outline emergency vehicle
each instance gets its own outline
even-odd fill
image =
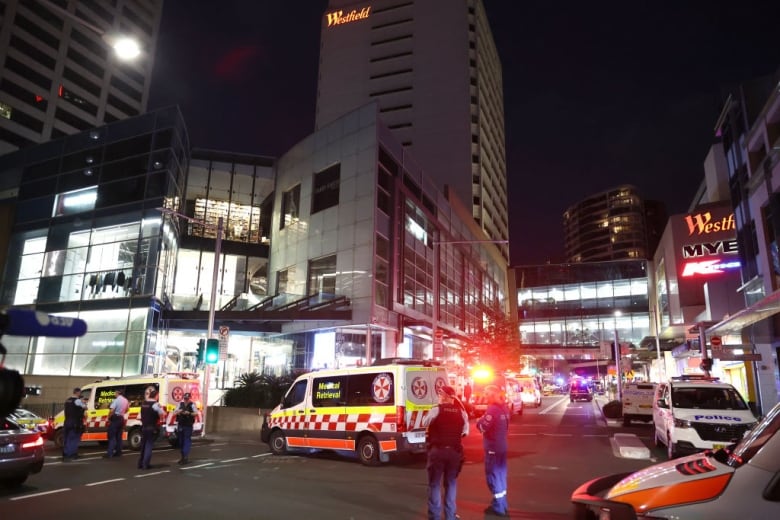
[[[390,454],[425,452],[425,430],[423,420],[432,407],[438,403],[437,390],[448,383],[447,374],[444,368],[425,361],[394,358],[380,361],[371,366],[317,371],[299,376],[292,384],[278,405],[266,415],[262,426],[261,439],[268,443],[273,454],[280,455],[293,450],[334,450],[342,454],[356,455],[363,464],[373,466],[389,461]]]
[[[653,404],[653,417],[655,442],[657,447],[666,446],[669,458],[704,450],[723,448],[738,439],[758,421],[737,390],[731,385],[713,378],[696,375],[673,377],[670,381],[658,384]]]
[[[655,383],[645,382],[634,382],[624,385],[622,393],[622,413],[624,426],[630,426],[632,420],[639,420],[645,422],[649,422],[653,420],[653,404],[656,388]]]
[[[522,415],[524,410],[523,389],[522,385],[516,378],[495,373],[491,367],[484,365],[478,365],[472,369],[472,395],[467,404],[467,408],[471,417],[478,417],[484,414],[489,404],[485,392],[486,386],[493,385],[499,388],[502,392],[511,414],[515,414]]]
[[[657,464],[634,473],[621,474],[598,478],[584,484],[575,490],[571,498],[575,508],[574,517],[578,520],[675,520],[766,519],[777,518],[780,512],[780,404],[778,404],[734,446],[725,449],[711,450]]]
[[[158,391],[158,401],[166,413],[160,424],[160,433],[173,445],[177,445],[175,415],[171,413],[183,399],[185,393],[191,393],[191,401],[196,404],[198,411],[193,428],[193,436],[201,435],[204,427],[203,423],[200,380],[197,373],[176,373],[142,375],[124,378],[111,378],[90,383],[81,387],[81,395],[87,399],[87,406],[84,417],[84,428],[81,441],[107,442],[109,407],[116,396],[116,389],[123,389],[130,406],[125,417],[125,428],[123,438],[131,449],[138,450],[141,445],[141,425],[140,406],[152,388]],[[64,410],[54,417],[54,441],[60,448],[63,444]]]

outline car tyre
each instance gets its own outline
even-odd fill
[[[18,488],[27,480],[28,476],[27,473],[23,475],[18,475],[11,477],[3,478],[0,482],[4,487],[11,489]]]
[[[134,451],[139,451],[141,447],[142,441],[142,434],[141,429],[136,427],[131,429],[128,433],[127,438],[127,442],[130,449]]]
[[[55,431],[53,438],[53,440],[55,444],[58,448],[63,448],[64,446],[64,428],[60,428]]]
[[[269,446],[272,453],[277,456],[287,454],[287,448],[286,439],[284,433],[280,430],[276,430],[271,433],[269,441]]]
[[[358,456],[361,463],[367,466],[377,466],[380,464],[379,455],[379,446],[375,438],[371,435],[365,435],[360,440],[358,444]]]

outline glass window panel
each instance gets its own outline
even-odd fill
[[[41,276],[42,272],[42,267],[44,259],[44,253],[38,253],[40,254],[25,255],[22,260],[19,275],[19,279],[37,278]]]
[[[33,304],[37,299],[38,289],[40,278],[34,278],[29,280],[20,280],[17,284],[16,291],[14,296],[13,305]]]
[[[83,354],[85,355],[73,355],[73,368],[72,375],[82,375],[99,376],[103,377],[107,376],[114,377],[118,377],[122,375],[124,356]]]
[[[33,359],[33,372],[39,375],[70,375],[71,359],[71,355],[58,355],[36,354]]]

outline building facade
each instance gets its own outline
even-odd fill
[[[622,185],[588,197],[568,208],[563,214],[565,255],[568,262],[585,262],[640,259],[650,259],[660,238],[661,231],[666,222],[666,214],[664,206],[660,202],[643,200],[636,187],[629,185]]]
[[[484,8],[481,0],[454,2],[447,0],[380,0],[372,2],[356,2],[352,0],[331,0],[322,20],[320,62],[315,125],[319,129],[350,111],[370,102],[377,104],[381,118],[406,151],[412,155],[431,179],[441,186],[447,185],[469,209],[473,217],[491,240],[508,240],[508,206],[502,75],[501,65]],[[502,254],[508,260],[508,246],[501,245]]]
[[[0,4],[0,57],[0,154],[100,126],[105,123],[139,115],[146,111],[156,45],[162,10],[162,2],[147,0],[117,0],[113,2],[74,0],[31,1],[7,0]],[[115,57],[105,40],[120,33],[131,36],[139,42],[143,54],[131,62],[124,62]]]

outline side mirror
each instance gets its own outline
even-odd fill
[[[657,406],[660,408],[669,408],[665,399],[658,399],[657,402]]]

